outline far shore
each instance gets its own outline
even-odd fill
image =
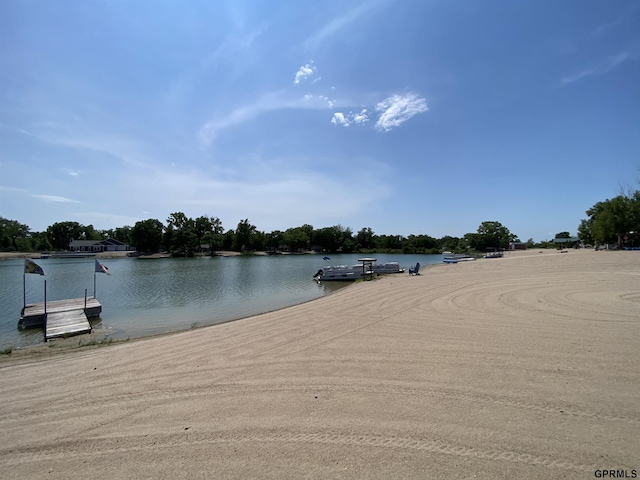
[[[45,253],[37,252],[0,252],[0,259],[21,259],[25,258],[34,259],[39,259]],[[127,251],[111,251],[107,252],[95,252],[95,258],[124,258],[132,256],[137,256],[137,252]],[[243,253],[232,251],[216,251],[214,255],[221,256],[239,256]],[[140,254],[140,256],[155,257],[168,256],[168,253],[159,253],[150,255]],[[267,252],[251,252],[251,254],[260,255],[267,255]],[[53,252],[56,253],[76,253],[74,252]],[[210,254],[200,254],[207,257]]]
[[[134,251],[112,251],[108,252],[95,252],[95,258],[123,258],[137,256],[148,258],[163,258],[171,256],[166,252],[151,254],[139,254]],[[0,252],[0,260],[5,259],[20,259],[24,258],[37,259],[45,253],[39,252]],[[517,250],[513,251],[505,250],[505,255],[516,255],[525,254],[533,252],[555,252],[560,251],[555,249],[542,249],[535,248],[527,250]],[[244,253],[234,251],[220,250],[215,252],[213,256],[240,256]],[[251,251],[243,254],[261,256],[269,255],[269,252],[263,251]],[[313,251],[306,251],[301,254],[310,255],[324,255],[327,253],[321,253]],[[278,254],[287,255],[298,255],[286,252],[281,252]],[[196,256],[208,256],[212,254],[203,253],[201,254],[196,254]],[[51,252],[54,253],[75,253],[73,252]],[[366,255],[376,255],[368,252]]]

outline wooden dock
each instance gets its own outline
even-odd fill
[[[52,313],[47,313],[45,329],[45,341],[54,338],[91,332],[91,325],[83,309]]]
[[[45,340],[52,338],[91,332],[91,325],[89,319],[100,315],[102,308],[100,303],[94,297],[86,297],[86,307],[84,298],[50,301],[46,303],[46,313],[44,303],[28,304],[23,308],[19,324],[19,328],[45,327]]]

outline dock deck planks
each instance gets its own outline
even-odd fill
[[[46,308],[47,313],[54,313],[71,310],[82,309],[84,308],[84,298],[78,298],[74,299],[47,301]],[[44,303],[40,302],[41,303],[30,304],[26,305],[22,314],[22,318],[45,315]],[[88,316],[98,316],[101,311],[101,304],[93,297],[88,297],[86,306],[91,312],[88,312]],[[92,311],[97,309],[98,310],[97,314],[92,313]]]
[[[85,299],[81,298],[51,301],[46,303],[46,315],[44,303],[29,304],[24,307],[19,324],[19,328],[45,327],[45,340],[61,336],[90,332],[91,328],[88,318],[99,317],[102,310],[101,304],[93,297],[87,297],[85,310]]]
[[[74,335],[83,333],[87,333],[91,331],[91,326],[83,309],[78,309],[51,313],[47,313],[45,332],[45,341],[53,338],[62,337],[68,335]]]

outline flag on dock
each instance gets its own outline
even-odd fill
[[[104,273],[108,275],[110,275],[110,274],[107,267],[101,263],[96,259],[95,262],[95,272],[100,273]]]
[[[27,259],[25,259],[25,273],[33,274],[46,275],[41,267],[31,260]]]

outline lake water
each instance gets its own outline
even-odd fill
[[[96,297],[103,306],[101,317],[93,321],[94,328],[106,329],[113,339],[132,338],[220,323],[290,306],[320,297],[347,285],[341,282],[314,282],[311,277],[326,263],[320,255],[278,255],[272,256],[201,257],[192,258],[148,259],[126,258],[100,259],[112,275],[96,274]],[[34,260],[45,270],[46,276],[26,274],[26,303],[42,302],[44,297],[44,281],[47,281],[47,300],[84,297],[85,288],[93,297],[94,259],[51,259]],[[23,304],[23,279],[24,259],[0,260],[0,349],[43,343],[43,329],[19,330],[17,326]],[[396,261],[405,269],[419,261],[423,265],[442,263],[442,255],[397,255],[375,254],[379,262]],[[333,264],[358,264],[357,259],[363,256],[355,254],[331,255]]]

